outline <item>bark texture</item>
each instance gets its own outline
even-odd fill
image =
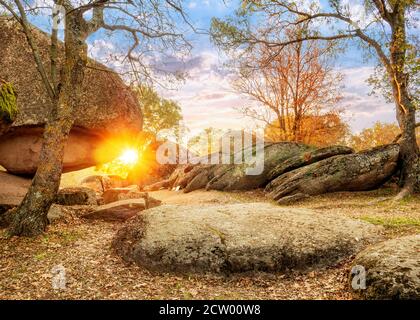
[[[352,154],[335,156],[283,174],[269,183],[265,189],[274,200],[278,201],[286,197],[298,194],[309,195],[316,195],[329,192],[342,191],[356,191],[369,190],[378,187],[390,178],[396,171],[398,166],[399,152],[400,148],[398,144],[382,146],[368,151]]]
[[[413,100],[409,92],[409,86],[410,76],[406,71],[408,41],[406,31],[406,24],[407,20],[406,16],[407,4],[396,5],[392,13],[392,19],[389,19],[392,31],[390,50],[390,63],[387,68],[396,107],[397,120],[401,129],[402,135],[400,142],[400,155],[401,167],[400,184],[402,187],[401,191],[397,198],[402,198],[414,192],[417,178],[420,173],[417,166],[419,159],[419,148],[416,141],[416,135],[415,131],[416,123],[416,109]]]
[[[80,10],[66,16],[65,41],[65,59],[60,83],[51,99],[54,108],[49,120],[45,126],[43,143],[40,155],[40,159],[37,171],[27,194],[18,208],[9,230],[9,235],[35,236],[44,232],[48,223],[47,215],[50,207],[54,201],[59,188],[63,162],[64,148],[74,121],[73,114],[74,107],[79,104],[87,59],[87,47],[85,42],[87,35],[83,27],[83,16]],[[31,34],[26,32],[29,42]]]

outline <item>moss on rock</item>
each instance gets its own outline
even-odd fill
[[[11,123],[15,118],[18,112],[17,101],[17,94],[12,83],[4,81],[5,80],[0,80],[0,118],[5,120]]]

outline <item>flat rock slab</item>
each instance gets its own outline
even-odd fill
[[[128,186],[130,187],[116,188],[112,188],[104,191],[102,195],[102,197],[104,204],[107,204],[121,200],[134,199],[147,199],[148,195],[148,194],[144,192],[140,192],[138,186]]]
[[[248,203],[218,206],[162,206],[144,211],[129,221],[118,232],[113,241],[113,247],[125,260],[136,263],[153,271],[186,273],[193,272],[220,272],[224,273],[254,271],[285,271],[289,269],[305,269],[333,265],[342,259],[356,253],[371,241],[376,241],[380,234],[381,227],[375,226],[368,223],[336,215],[316,213],[310,210],[302,209],[283,208],[267,203]]]
[[[358,254],[354,262],[354,266],[358,265],[363,267],[365,271],[366,281],[366,288],[353,290],[356,296],[368,299],[420,299],[420,234],[407,236],[386,241],[370,247]],[[353,282],[353,276],[349,281]]]
[[[125,221],[130,218],[135,216],[141,211],[146,209],[146,199],[129,199],[127,200],[123,200],[100,206],[97,207],[96,210],[83,216],[83,218],[87,219],[96,220],[101,220],[111,222],[121,221]]]

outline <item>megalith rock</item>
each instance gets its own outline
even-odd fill
[[[360,191],[373,189],[381,185],[385,182],[394,174],[397,169],[399,156],[399,145],[394,144],[373,148],[375,149],[352,154],[337,155],[291,171],[280,175],[269,183],[265,189],[271,198],[277,201],[281,201],[285,198],[297,195],[316,195],[329,192],[342,191]]]
[[[143,211],[134,218],[129,220],[118,232],[113,241],[113,249],[127,261],[134,262],[153,271],[186,273],[193,272],[219,272],[226,273],[252,271],[286,271],[290,269],[302,270],[333,265],[342,259],[355,254],[371,241],[375,241],[379,237],[381,228],[365,222],[331,214],[321,214],[305,209],[284,208],[271,204],[261,203],[201,206],[197,205],[166,205]]]
[[[0,164],[12,173],[32,175],[36,170],[41,144],[44,125],[52,108],[50,101],[37,70],[32,54],[25,37],[18,24],[11,17],[0,17],[0,78],[12,83],[18,94],[17,100],[19,112],[13,123],[5,129],[0,137]],[[74,112],[75,120],[65,151],[63,172],[85,168],[96,164],[94,157],[94,151],[109,137],[116,138],[137,133],[142,129],[142,114],[138,103],[134,95],[117,74],[94,60],[89,59],[83,86],[83,94],[80,104]],[[49,35],[34,27],[33,31],[34,37],[44,64],[48,69],[49,63],[49,49],[50,40]],[[59,60],[63,58],[63,43],[59,43]],[[109,152],[110,161],[116,156]]]
[[[353,269],[362,267],[364,272],[358,276],[365,276],[364,283],[360,283],[356,286],[352,285],[355,274],[350,277],[350,286],[357,297],[368,299],[413,299],[420,300],[420,234],[397,238],[380,243],[366,249],[358,254],[353,263]]]

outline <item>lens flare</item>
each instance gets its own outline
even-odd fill
[[[118,159],[119,160],[125,165],[133,166],[134,165],[138,162],[139,156],[138,151],[134,149],[125,149]]]

